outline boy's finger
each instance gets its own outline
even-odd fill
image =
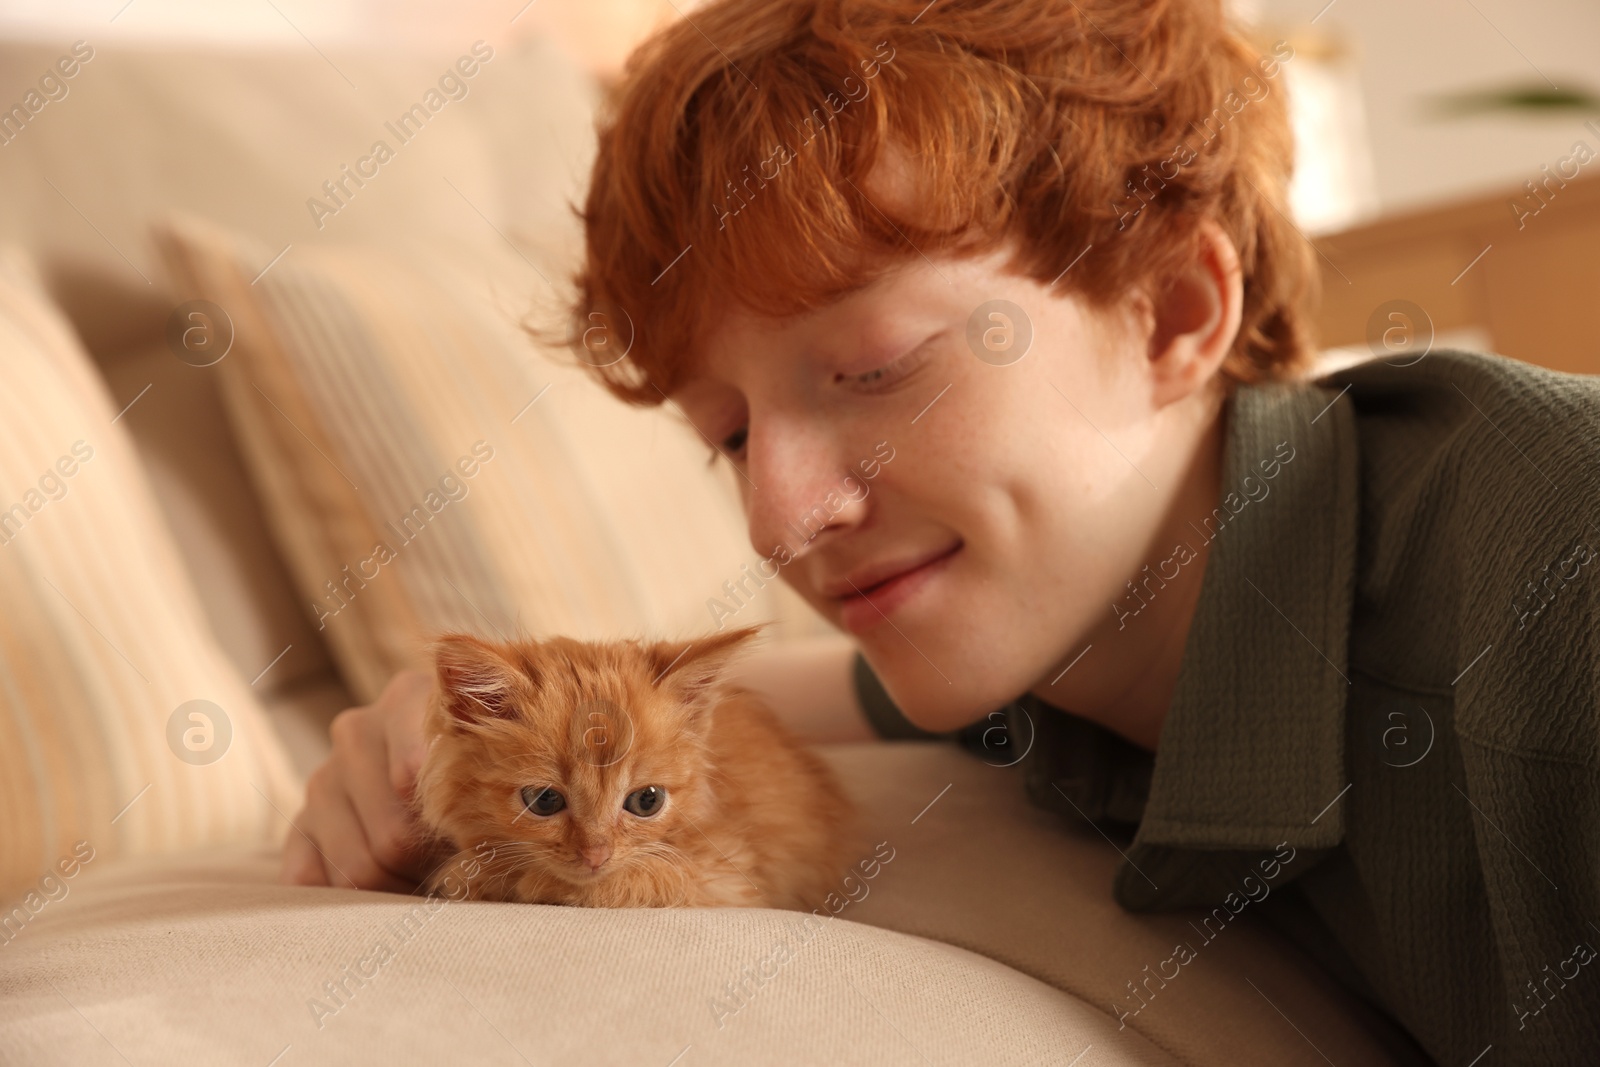
[[[296,824],[291,829],[282,854],[279,875],[280,882],[291,885],[324,886],[329,884],[322,859],[315,849]]]
[[[423,719],[433,682],[431,676],[419,671],[403,671],[392,679],[379,702],[387,752],[389,780],[394,794],[403,800],[409,800],[413,794],[416,778],[426,754],[426,746],[422,730]]]
[[[328,884],[341,888],[355,888],[409,894],[414,888],[413,884],[396,876],[377,862],[366,839],[364,831],[351,800],[343,791],[332,792],[316,812],[314,826],[307,828],[326,869]]]
[[[363,746],[343,746],[335,751],[334,758],[340,782],[360,823],[367,849],[376,864],[392,875],[415,883],[427,872],[428,846],[426,834],[410,809],[392,787],[391,761],[387,739],[381,731],[374,729]]]

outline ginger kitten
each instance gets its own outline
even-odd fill
[[[469,898],[587,906],[754,906],[804,909],[819,906],[844,872],[851,855],[853,812],[830,769],[787,731],[753,693],[725,684],[722,674],[738,646],[757,632],[750,627],[692,641],[590,643],[564,638],[499,643],[447,633],[433,645],[437,683],[423,722],[429,749],[418,778],[416,795],[422,821],[461,850],[440,871],[493,850],[469,883]]]

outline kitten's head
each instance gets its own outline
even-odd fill
[[[744,628],[693,641],[587,643],[564,638],[497,643],[462,634],[445,634],[432,645],[437,681],[423,724],[429,748],[416,785],[422,820],[464,849],[486,841],[496,849],[484,878],[497,884],[488,896],[622,905],[671,899],[691,876],[676,846],[710,811],[707,739],[727,662],[757,628]]]

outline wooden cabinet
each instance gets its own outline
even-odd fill
[[[1562,184],[1555,167],[1539,174],[1538,197],[1525,187],[1439,207],[1392,215],[1352,229],[1315,238],[1322,275],[1322,301],[1317,319],[1320,345],[1368,348],[1373,313],[1391,301],[1406,300],[1421,308],[1437,334],[1479,330],[1498,353],[1563,371],[1600,375],[1600,341],[1594,317],[1600,308],[1600,177],[1579,176]]]

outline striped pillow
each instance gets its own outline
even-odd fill
[[[281,841],[302,789],[250,688],[237,676],[213,638],[105,386],[18,252],[0,253],[0,551],[0,831],[0,890],[9,896],[76,858],[156,853],[215,843]],[[0,943],[15,935],[8,924]]]
[[[822,625],[797,596],[774,581],[757,591],[744,574],[756,561],[727,469],[708,467],[709,450],[695,432],[664,412],[625,408],[568,359],[541,352],[518,326],[518,312],[545,283],[526,264],[491,247],[460,255],[434,247],[407,259],[358,247],[295,246],[281,258],[195,219],[181,218],[158,227],[157,240],[180,289],[224,308],[236,332],[231,353],[218,364],[230,419],[309,612],[321,628],[353,693],[370,700],[401,666],[422,666],[427,637],[444,628],[495,635],[561,633],[585,638],[706,632],[725,620],[707,602],[731,603],[724,583],[746,581],[736,624],[777,618],[779,635],[813,632]]]

